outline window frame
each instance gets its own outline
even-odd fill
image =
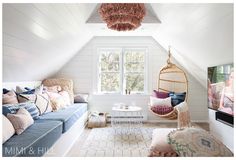
[[[126,95],[125,92],[126,87],[125,80],[125,58],[125,51],[130,50],[133,52],[134,51],[140,51],[140,50],[144,52],[144,68],[143,72],[144,76],[144,88],[143,92],[134,92],[134,91],[130,94],[147,94],[147,90],[148,88],[147,84],[148,80],[148,62],[147,64],[148,56],[148,48],[146,47],[101,47],[97,49],[98,54],[97,55],[97,64],[98,69],[96,69],[97,71],[97,93],[100,94],[117,94]],[[106,52],[114,50],[120,52],[119,64],[120,82],[119,80],[120,86],[120,90],[117,92],[101,91],[101,78],[100,76],[102,72],[101,69],[101,63],[100,58],[103,50],[104,51]],[[140,73],[142,72],[137,72]],[[134,71],[133,73],[135,73]]]

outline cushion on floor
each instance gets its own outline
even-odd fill
[[[168,137],[167,137],[170,132],[174,130],[174,128],[158,128],[153,130],[151,146],[150,147],[149,156],[152,157],[174,157],[178,156],[177,154],[172,148],[170,144],[168,144]]]
[[[179,156],[184,157],[232,157],[233,153],[221,142],[212,135],[204,130],[199,128],[195,128],[191,127],[192,128],[187,128],[175,130],[168,134],[168,142],[176,152]]]

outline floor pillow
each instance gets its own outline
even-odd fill
[[[170,144],[168,144],[167,137],[170,132],[174,130],[174,128],[158,128],[153,130],[151,146],[150,145],[149,156],[152,157],[174,157],[178,156],[177,154],[172,148]]]
[[[187,128],[175,130],[169,133],[168,136],[168,142],[176,152],[179,156],[184,157],[229,157],[233,156],[233,154],[222,142],[217,139],[212,135],[204,130],[199,128],[195,128],[191,127],[192,128]]]

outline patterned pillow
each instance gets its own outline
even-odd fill
[[[17,112],[16,114],[7,114],[7,118],[9,119],[13,126],[15,130],[17,135],[18,135],[24,132],[25,128],[26,129],[34,123],[34,121],[29,113],[26,109],[22,108],[20,108]]]
[[[156,113],[160,115],[164,115],[168,113],[169,113],[174,110],[174,108],[169,106],[152,106],[151,109],[154,113]]]
[[[17,97],[14,91],[10,91],[5,94],[3,94],[2,103],[5,104],[17,104],[18,102]]]
[[[39,111],[39,115],[41,115],[45,113],[53,111],[52,110],[52,109],[48,95],[45,93],[43,94],[22,94],[18,95],[18,99],[20,103],[26,102],[29,101],[34,102],[37,107]]]
[[[20,108],[24,108],[29,112],[33,119],[38,119],[39,117],[39,113],[38,109],[34,103],[32,102],[24,102],[26,103],[11,104],[7,104],[3,105],[3,113],[6,117],[8,113],[15,114]]]
[[[187,92],[180,93],[170,92],[169,95],[171,98],[171,102],[172,106],[176,106],[176,105],[180,104],[180,103],[185,101],[186,93]]]
[[[163,98],[161,99],[168,98],[169,97],[169,93],[168,92],[164,92],[153,90],[153,96],[157,98]]]
[[[152,140],[149,152],[149,156],[152,157],[174,157],[178,156],[176,152],[173,150],[170,144],[168,144],[168,139],[167,135],[172,131],[175,129],[173,128],[162,128],[158,129],[154,129],[152,135]]]
[[[233,153],[221,142],[212,135],[205,131],[205,130],[198,128],[186,128],[182,129],[176,130],[168,134],[168,142],[180,157],[214,157],[218,156],[223,157],[229,157],[233,156]]]

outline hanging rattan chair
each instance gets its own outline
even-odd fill
[[[188,82],[186,74],[183,70],[174,64],[170,62],[171,54],[169,49],[169,51],[167,63],[168,64],[163,67],[162,67],[159,73],[158,82],[158,91],[167,92],[174,92],[179,93],[186,92],[185,101],[187,101],[188,93]],[[172,119],[177,119],[177,110],[174,106],[174,109],[168,113],[163,115],[164,114],[159,114],[152,111],[150,107],[150,110],[151,112],[157,116],[161,117],[159,118]]]

